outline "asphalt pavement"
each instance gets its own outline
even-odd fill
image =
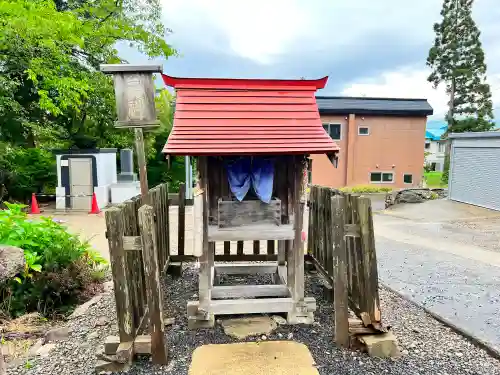
[[[374,215],[377,253],[380,280],[385,284],[442,317],[500,351],[500,251],[498,251],[499,238],[496,230],[491,230],[492,223],[500,222],[500,213],[475,208],[472,213],[468,211],[464,214],[464,205],[443,202],[429,202],[411,207],[379,212]]]

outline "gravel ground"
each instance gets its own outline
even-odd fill
[[[270,340],[292,339],[308,345],[321,375],[342,374],[399,374],[442,375],[475,374],[500,375],[500,363],[425,313],[420,309],[386,289],[381,289],[381,305],[385,323],[391,326],[399,340],[403,357],[396,360],[371,358],[364,353],[336,348],[332,341],[333,321],[330,304],[323,299],[321,284],[315,275],[308,275],[306,283],[307,295],[316,297],[318,308],[315,314],[316,323],[312,326],[281,326],[265,339]],[[116,332],[113,294],[105,294],[99,302],[90,308],[86,315],[68,323],[73,332],[69,339],[58,344],[47,358],[33,360],[29,369],[24,365],[8,368],[8,375],[27,375],[40,374],[77,375],[94,374],[96,349],[106,336]],[[165,316],[175,317],[175,322],[167,334],[170,362],[167,366],[153,366],[148,358],[137,360],[129,373],[133,375],[172,374],[179,375],[187,374],[193,349],[203,344],[237,342],[224,334],[219,323],[212,329],[189,331],[185,315],[186,301],[197,298],[197,274],[195,268],[187,267],[181,278],[166,280]],[[104,326],[94,327],[102,315],[109,317],[109,322]],[[254,336],[249,341],[262,339]]]

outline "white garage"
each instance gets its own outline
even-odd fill
[[[449,137],[451,141],[451,155],[449,181],[449,198],[453,200],[479,206],[496,210],[500,210],[500,131],[490,131],[492,132],[462,133],[452,133]]]

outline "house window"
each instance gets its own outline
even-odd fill
[[[429,149],[430,147],[430,143],[425,143],[425,149]]]
[[[412,174],[404,174],[403,179],[404,183],[407,184],[412,184],[413,182],[413,178]]]
[[[325,130],[333,140],[340,140],[341,138],[341,124],[335,124],[327,123],[323,123],[323,126]]]
[[[370,181],[373,183],[393,183],[394,181],[394,177],[392,172],[371,172],[370,177]]]
[[[358,127],[358,135],[369,135],[369,128],[367,127]]]
[[[438,143],[438,152],[444,152],[445,150],[445,143]]]

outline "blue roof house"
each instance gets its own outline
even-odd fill
[[[446,140],[442,139],[442,138],[446,131],[447,127],[446,121],[431,120],[427,122],[426,127],[425,143],[424,150],[426,154],[425,157],[425,163],[431,170],[443,172],[444,167],[444,158],[445,154]]]

